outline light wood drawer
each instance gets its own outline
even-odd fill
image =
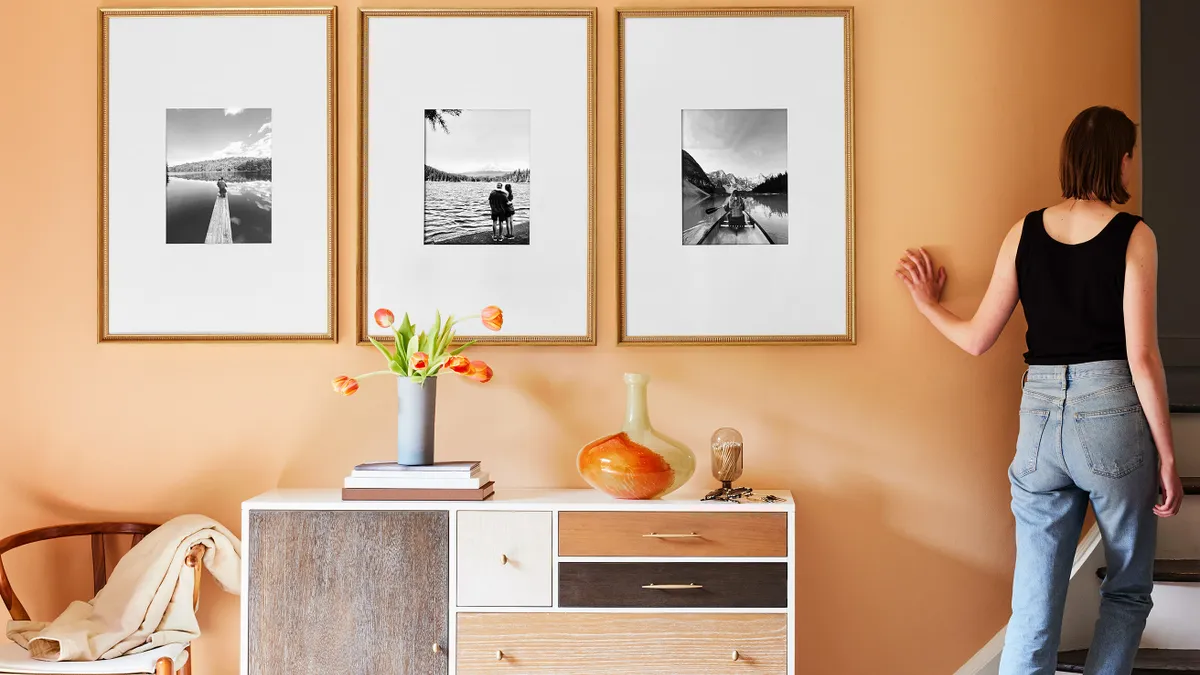
[[[585,675],[725,675],[744,673],[783,675],[787,672],[787,618],[785,614],[513,613],[459,613],[456,648],[457,672],[463,675],[483,673]]]
[[[559,554],[563,556],[628,556],[787,557],[787,513],[621,512],[560,512],[559,517]]]
[[[564,562],[559,565],[559,607],[626,608],[786,608],[788,596],[787,562],[762,563],[630,562]]]
[[[468,607],[508,606],[513,607],[549,607],[552,603],[552,518],[550,512],[463,511],[457,513],[457,605]]]

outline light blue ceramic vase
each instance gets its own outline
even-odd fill
[[[413,466],[434,464],[434,443],[437,377],[427,378],[423,384],[418,384],[405,377],[397,377],[398,390],[398,414],[397,427],[398,431],[397,460],[398,464]]]

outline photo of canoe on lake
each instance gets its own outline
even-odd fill
[[[271,154],[272,126],[271,109],[222,108],[182,109],[167,109],[165,240],[167,244],[270,244],[272,240],[272,163]]]
[[[424,116],[425,136],[424,245],[528,245],[530,241],[530,202],[531,176],[529,166],[530,110],[493,110],[427,109]]]
[[[763,110],[682,110],[682,198],[683,204],[682,245],[786,245],[789,240],[787,169],[787,111],[783,109]]]

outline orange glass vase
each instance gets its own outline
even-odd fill
[[[655,431],[650,423],[647,408],[647,386],[649,379],[647,375],[627,373],[624,377],[627,389],[626,420],[620,432],[597,439],[582,448],[577,456],[577,468],[581,476],[594,488],[619,499],[651,499],[663,497],[684,485],[695,471],[695,455],[687,446]]]

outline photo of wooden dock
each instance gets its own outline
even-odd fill
[[[205,240],[205,244],[232,244],[233,240],[228,199],[222,196],[218,196],[214,205]]]

